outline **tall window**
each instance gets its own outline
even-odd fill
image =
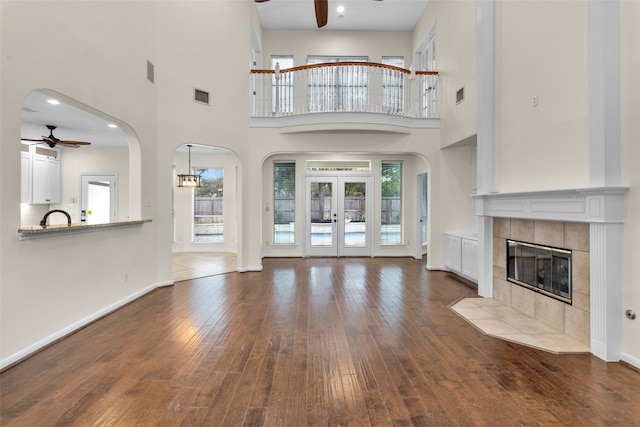
[[[291,244],[295,243],[295,162],[291,161],[276,161],[274,164],[274,231],[273,244]]]
[[[334,67],[313,68],[309,70],[308,79],[308,106],[310,112],[367,111],[368,105],[368,77],[365,67],[357,67],[341,66]],[[310,56],[307,60],[308,65],[323,63],[348,62],[368,62],[368,57],[342,57],[320,56]]]
[[[281,73],[279,78],[277,81],[275,74],[272,79],[272,113],[283,113],[288,114],[293,113],[294,85],[294,80],[293,73]],[[271,69],[275,70],[277,63],[280,70],[291,68],[294,66],[294,61],[293,56],[273,55],[271,58]]]
[[[399,70],[384,68],[382,78],[383,90],[382,94],[383,112],[394,114],[402,113],[404,110],[404,93],[403,84],[405,73]],[[404,68],[404,57],[387,56],[382,58],[382,63],[388,65],[400,68]]]
[[[201,169],[194,169],[196,174],[202,174],[201,187],[194,189],[194,194],[193,241],[201,243],[220,243],[224,242],[224,233],[223,210],[224,206],[223,189],[223,168],[203,168]]]
[[[398,161],[390,161],[388,162],[382,162],[381,177],[381,203],[382,207],[381,218],[381,243],[386,244],[398,244],[402,242],[402,214],[401,210],[402,202],[401,196],[402,192],[402,162]]]

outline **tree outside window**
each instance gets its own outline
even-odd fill
[[[382,207],[381,218],[381,243],[386,244],[398,244],[402,242],[402,214],[401,210],[402,202],[401,196],[402,192],[402,163],[398,161],[382,162],[381,177],[381,203]]]
[[[201,187],[194,189],[193,241],[200,243],[224,243],[224,224],[223,217],[224,205],[223,168],[195,168],[194,173],[202,176],[201,183]]]

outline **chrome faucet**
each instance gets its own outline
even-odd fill
[[[55,212],[59,212],[65,214],[67,218],[68,222],[68,226],[71,226],[71,218],[69,214],[65,211],[56,209],[57,210],[52,210],[47,212],[44,216],[40,222],[40,226],[41,226],[46,229],[47,225],[46,223],[49,216],[51,214]]]

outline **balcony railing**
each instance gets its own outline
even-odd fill
[[[415,118],[438,118],[438,71],[412,71],[384,64],[364,62],[341,62],[309,65],[280,70],[251,70],[251,117],[278,117],[314,113],[341,112],[378,113]]]

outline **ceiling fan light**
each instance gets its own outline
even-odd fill
[[[61,103],[57,100],[52,98],[53,99],[49,99],[47,102],[52,105],[58,105]]]

